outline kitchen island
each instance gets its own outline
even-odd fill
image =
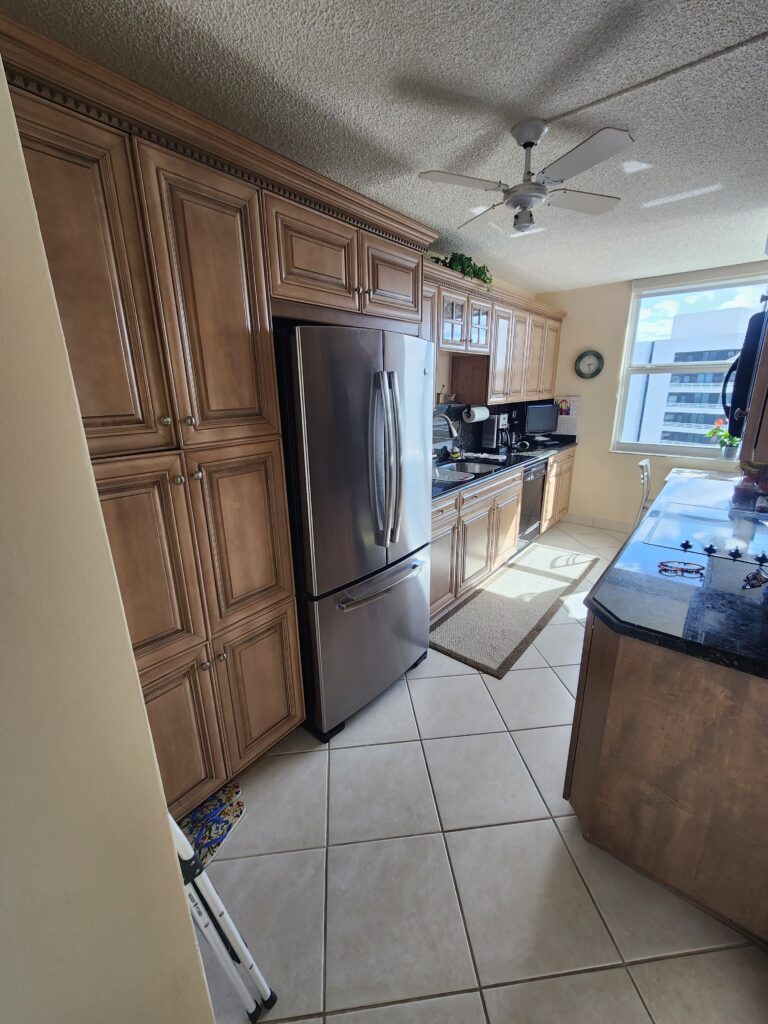
[[[763,940],[768,940],[768,744],[768,586],[744,586],[759,581],[763,562],[768,563],[768,514],[756,510],[754,498],[734,490],[734,481],[673,475],[651,509],[585,600],[589,608],[564,793],[576,812],[587,839],[723,919]]]

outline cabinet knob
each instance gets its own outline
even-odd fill
[[[223,652],[217,655],[217,660],[220,662],[226,662],[228,658],[227,652]]]
[[[160,417],[159,422],[162,426],[169,426],[172,424],[172,420],[170,416],[165,415],[165,416]]]
[[[173,483],[177,485],[183,485],[185,481],[185,477],[182,475],[176,475],[173,479]]]
[[[197,480],[201,480],[203,476],[203,472],[201,470],[197,470],[190,474],[192,479]]]
[[[200,665],[200,669],[203,671],[207,671],[211,668],[211,663],[208,661],[203,661]]]
[[[197,421],[195,417],[191,415],[187,415],[189,416],[184,417],[184,424],[190,427],[195,428],[197,425]]]
[[[363,287],[359,285],[355,287],[354,292],[359,295],[363,293]]]
[[[366,291],[366,295],[370,298],[372,297],[373,293],[373,289],[369,287]]]

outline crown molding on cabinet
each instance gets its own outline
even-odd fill
[[[330,179],[166,99],[54,41],[28,29],[0,14],[0,52],[9,84],[66,107],[81,114],[174,151],[348,223],[422,252],[438,237],[438,233],[415,220],[390,209]]]
[[[482,283],[433,262],[426,256],[423,267],[423,281],[434,286],[446,288],[480,298],[545,316],[554,319],[562,320],[566,315],[564,310],[541,302],[535,298],[499,285],[492,284],[490,289]]]

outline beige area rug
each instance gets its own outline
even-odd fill
[[[597,562],[597,558],[575,551],[549,546],[544,541],[533,544],[489,579],[461,605],[454,609],[432,627],[429,646],[499,679],[504,675],[561,607],[564,598],[573,591]]]

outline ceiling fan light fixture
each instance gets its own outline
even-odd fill
[[[519,209],[514,216],[514,227],[516,231],[521,233],[529,231],[534,228],[534,223],[533,214],[531,209]]]

